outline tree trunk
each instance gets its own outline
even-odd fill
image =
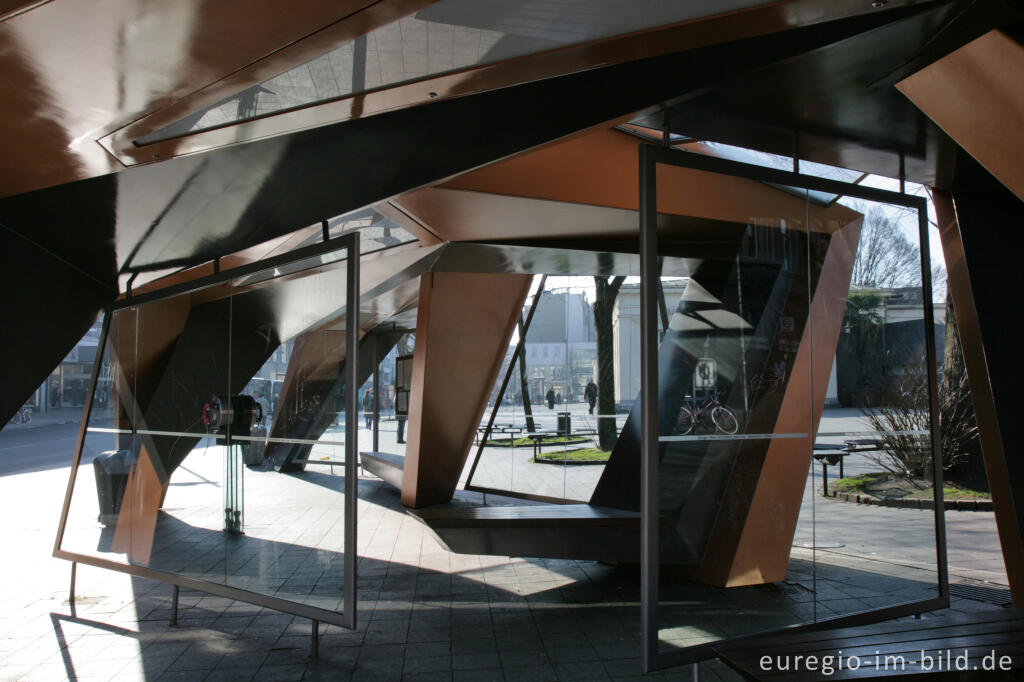
[[[615,300],[624,277],[614,277],[610,280],[604,277],[595,276],[596,294],[593,308],[597,341],[598,375],[597,379],[598,389],[598,436],[599,446],[602,450],[609,451],[613,448],[618,436],[614,416],[615,410],[614,332],[612,315]]]
[[[518,325],[519,333],[521,341],[518,361],[519,367],[519,376],[521,384],[521,393],[527,432],[534,433],[536,429],[532,414],[532,407],[526,373],[526,349],[524,325],[520,318]]]

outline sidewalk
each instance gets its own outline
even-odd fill
[[[68,603],[70,564],[50,556],[69,473],[65,467],[0,477],[0,505],[8,546],[16,548],[0,566],[0,680],[396,680],[530,680],[622,679],[639,677],[639,589],[636,571],[589,562],[449,554],[402,508],[396,492],[372,477],[361,477],[359,524],[359,628],[354,631],[322,626],[319,659],[310,658],[310,621],[198,592],[182,590],[178,626],[170,626],[170,586],[88,566],[79,566],[75,603]],[[784,626],[784,612],[825,614],[856,609],[904,589],[929,562],[929,515],[922,511],[857,506],[814,497],[820,478],[810,478],[804,497],[820,524],[811,535],[796,537],[792,579],[776,585],[730,591],[702,604],[695,599],[709,591],[680,585],[681,593],[663,592],[662,635],[675,626],[678,644],[737,626]],[[250,538],[308,517],[323,497],[337,515],[336,493],[343,479],[318,466],[314,472],[294,477],[268,472],[247,473],[251,500],[284,500],[292,513],[273,517],[284,522],[261,525],[253,513]],[[954,512],[948,514],[951,576],[1005,582],[991,512]],[[193,497],[218,512],[221,497],[216,484],[220,463],[212,451],[187,462],[173,485],[168,512],[177,519],[204,506],[179,504]],[[737,679],[713,661],[700,666],[701,680]],[[952,610],[963,612],[995,608],[987,603],[953,597]],[[648,679],[694,679],[689,667],[655,673]],[[802,541],[841,541],[841,548],[807,550]],[[381,449],[394,446],[394,422],[381,430]],[[268,565],[283,554],[269,550],[259,555]],[[459,499],[480,503],[480,495],[458,492]],[[336,537],[324,536],[325,548],[337,551]],[[320,539],[304,536],[300,544],[317,547]],[[85,507],[95,516],[95,492]],[[807,584],[817,589],[817,600],[810,599]],[[687,633],[696,614],[699,631]],[[361,446],[372,435],[360,428]],[[491,505],[504,500],[488,495]]]

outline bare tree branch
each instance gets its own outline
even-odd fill
[[[866,211],[858,251],[854,264],[851,282],[862,287],[891,288],[921,284],[920,259],[919,250],[904,234],[899,225],[898,216],[877,206]]]

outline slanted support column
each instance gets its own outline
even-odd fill
[[[1013,262],[1024,246],[1021,228],[1024,223],[1024,204],[961,153],[952,196],[940,191],[932,191],[948,275],[948,287],[954,306],[979,432],[980,443],[995,512],[997,528],[1014,604],[1024,604],[1024,463],[1019,456],[1008,456],[1007,447],[1014,448],[1024,437],[1024,429],[1018,408],[1024,371],[1019,359],[1017,318],[1007,306],[1006,294],[1019,289],[1019,273]],[[972,178],[964,175],[972,167]]]
[[[407,506],[420,507],[446,502],[452,498],[476,431],[506,352],[511,335],[519,319],[532,278],[528,275],[448,273],[427,273],[421,280],[406,453],[401,501]]]
[[[773,439],[768,446],[752,491],[742,476],[732,477],[723,497],[723,506],[714,525],[696,578],[701,581],[727,587],[780,581],[784,579],[797,524],[811,458],[811,443],[824,407],[829,375],[839,338],[862,222],[858,218],[832,236],[819,277],[814,287],[810,310],[813,326],[805,325],[793,367],[774,427],[774,433],[800,433],[810,428],[807,439]],[[808,415],[808,398],[813,412]],[[812,385],[814,394],[807,396]],[[810,373],[817,379],[812,383]]]

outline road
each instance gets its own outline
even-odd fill
[[[79,429],[77,424],[65,424],[22,430],[0,431],[0,476],[40,471],[69,466],[73,455]]]

